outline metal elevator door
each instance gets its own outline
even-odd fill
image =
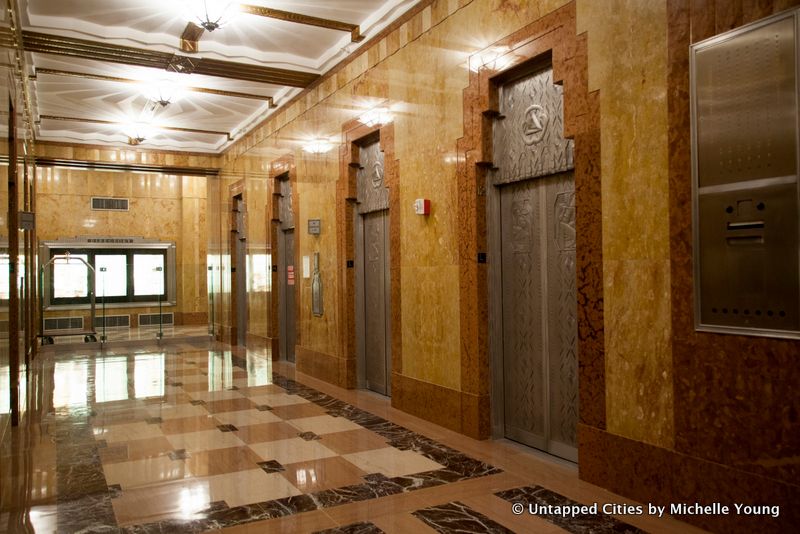
[[[389,299],[389,275],[388,210],[382,210],[363,215],[364,287],[364,337],[366,388],[388,396],[390,369],[389,356],[390,352]]]
[[[294,250],[294,229],[281,230],[282,238],[282,259],[283,265],[281,281],[281,287],[283,306],[281,310],[281,337],[282,351],[287,361],[295,362],[296,330],[295,293]]]
[[[236,278],[236,311],[237,345],[246,346],[248,314],[247,276],[246,261],[247,256],[246,225],[245,221],[246,213],[245,203],[240,195],[234,198],[234,209],[236,216],[235,254]]]
[[[500,188],[503,371],[505,433],[507,437],[571,460],[577,460],[576,435],[578,410],[576,296],[574,205],[574,178],[571,172],[514,183]]]

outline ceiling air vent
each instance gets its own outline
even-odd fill
[[[117,211],[129,211],[129,199],[125,198],[95,197],[91,197],[91,209],[94,210]]]

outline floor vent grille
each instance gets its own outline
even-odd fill
[[[105,324],[106,328],[121,327],[130,327],[130,315],[108,315],[104,317],[106,320]],[[103,328],[103,316],[95,317],[95,328]]]
[[[159,314],[139,314],[138,318],[139,322],[139,326],[159,326]],[[163,319],[162,324],[165,326],[172,326],[174,323],[174,317],[172,312],[160,314]]]
[[[83,330],[83,317],[62,317],[58,318],[45,318],[44,323],[44,328],[46,331],[57,330]]]

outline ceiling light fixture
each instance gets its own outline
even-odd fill
[[[315,154],[321,154],[326,153],[333,149],[333,144],[329,141],[325,139],[318,138],[307,142],[303,147],[303,150],[308,153]]]
[[[217,29],[228,23],[237,10],[238,6],[236,2],[224,0],[189,0],[188,7],[192,16],[192,22],[196,22],[207,31],[212,32]]]
[[[152,135],[152,127],[150,124],[142,122],[133,122],[123,127],[123,132],[128,138],[128,144],[135,146],[142,143]]]
[[[147,84],[145,87],[145,95],[153,102],[164,108],[177,101],[182,96],[180,86],[174,82],[169,80],[163,80],[153,83]]]
[[[370,110],[361,115],[358,119],[361,123],[369,127],[387,124],[391,121],[393,117],[388,108],[384,107],[379,107]]]

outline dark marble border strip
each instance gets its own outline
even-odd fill
[[[359,522],[348,525],[314,532],[313,534],[385,534],[383,530],[382,530],[372,523],[368,522]]]
[[[463,532],[498,534],[514,534],[512,530],[507,528],[460,502],[456,501],[434,506],[412,512],[413,515],[441,534],[447,534]]]
[[[366,475],[364,483],[292,497],[209,512],[206,518],[194,520],[169,520],[127,527],[122,531],[130,534],[183,532],[192,533],[221,528],[373,499],[500,473],[500,469],[470,457],[456,450],[331,396],[273,372],[273,383],[285,390],[326,409],[327,413],[335,417],[342,417],[380,435],[389,441],[389,445],[399,449],[414,451],[444,466],[440,469],[416,474],[389,478],[381,474]],[[246,359],[233,355],[233,364],[246,370]]]
[[[610,515],[600,512],[596,514],[578,514],[573,517],[567,517],[560,515],[544,513],[534,514],[569,532],[576,534],[599,533],[646,534],[645,532]],[[540,486],[526,486],[494,493],[499,497],[512,503],[522,503],[525,507],[525,513],[529,513],[529,506],[585,506],[583,504]]]

